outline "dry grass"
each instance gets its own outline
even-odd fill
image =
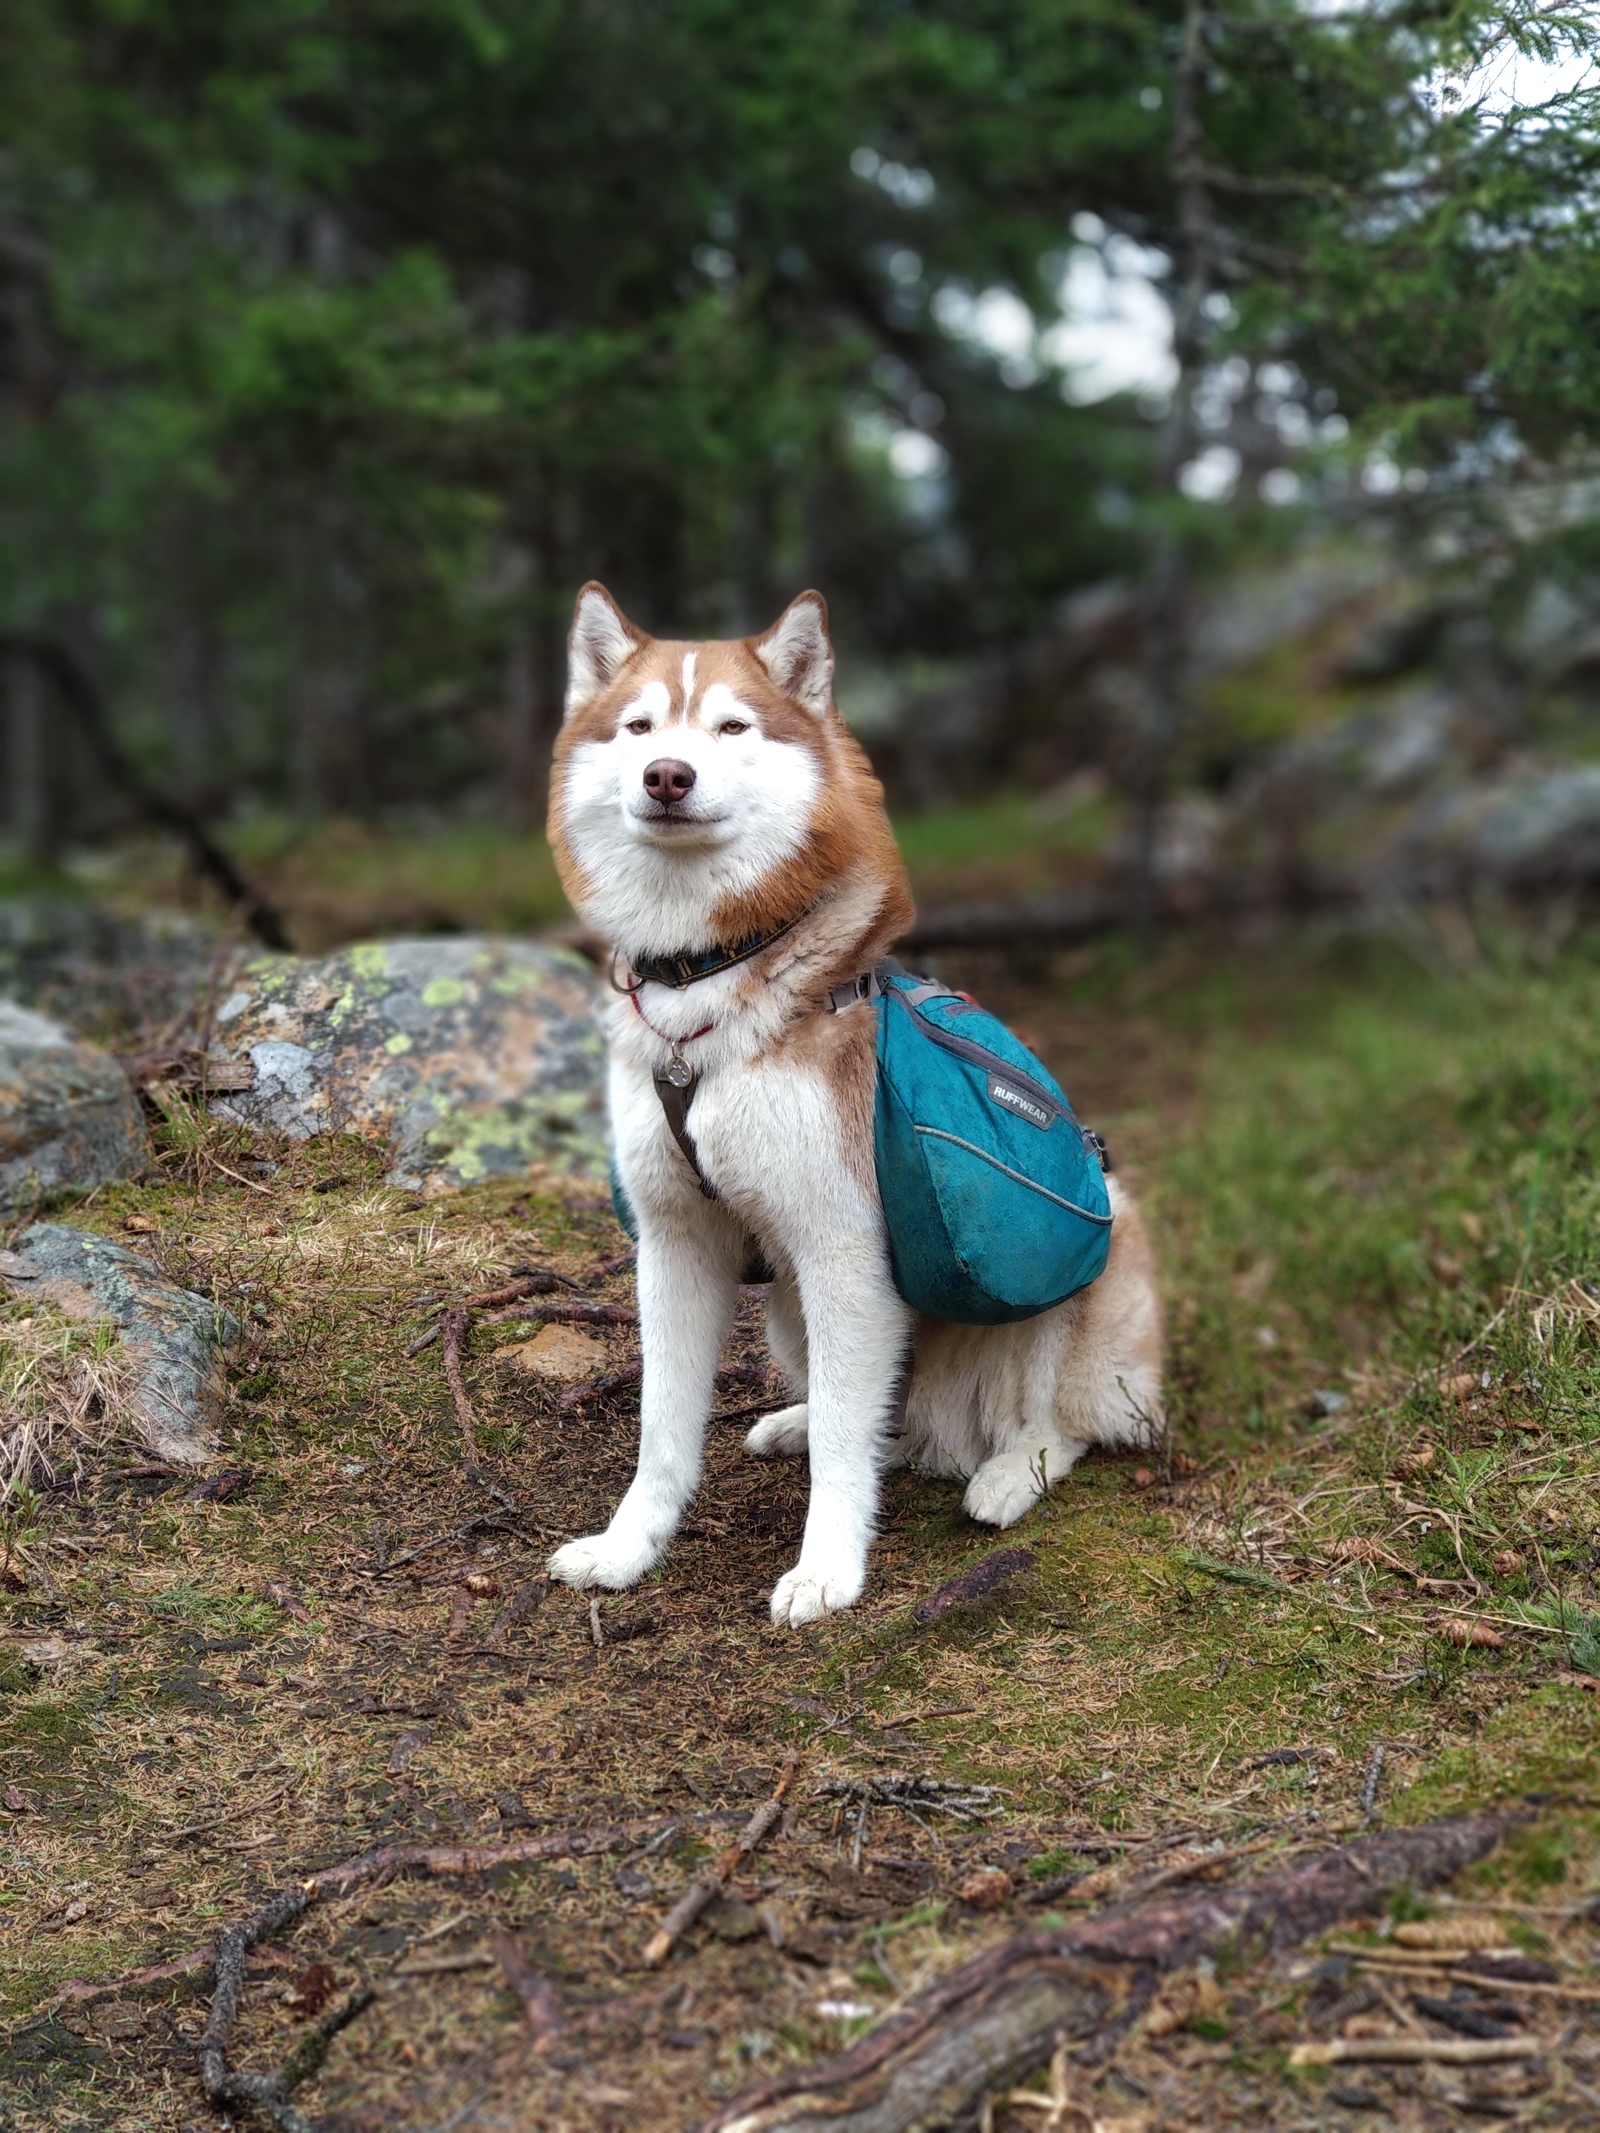
[[[112,1326],[75,1322],[48,1304],[0,1292],[0,1512],[17,1507],[17,1500],[36,1483],[55,1484],[69,1471],[80,1471],[88,1454],[104,1450],[122,1427],[130,1373]]]

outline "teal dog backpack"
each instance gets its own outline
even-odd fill
[[[1107,1264],[1112,1223],[1101,1140],[1080,1126],[1060,1086],[1013,1034],[966,996],[906,972],[890,959],[828,996],[835,1013],[867,1001],[877,1018],[875,1164],[897,1290],[916,1311],[939,1321],[983,1325],[1013,1322],[1043,1313],[1090,1284]],[[708,1198],[717,1194],[701,1172],[687,1118],[694,1076],[663,1073],[655,1081],[670,1128]],[[613,1204],[624,1229],[636,1238],[636,1222],[613,1166]],[[743,1279],[771,1279],[755,1255]]]
[[[1019,1321],[1050,1309],[1094,1281],[1107,1263],[1112,1223],[1101,1140],[1080,1126],[1059,1084],[1009,1030],[974,1002],[889,960],[829,997],[835,1012],[866,999],[877,1017],[875,1161],[897,1290],[915,1310],[935,1320],[982,1325]]]

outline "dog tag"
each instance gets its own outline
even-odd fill
[[[674,1056],[664,1070],[662,1078],[676,1089],[687,1089],[693,1082],[695,1077],[694,1070],[681,1056]]]

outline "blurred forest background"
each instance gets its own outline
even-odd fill
[[[1326,6],[1295,0],[824,0],[805,8],[723,0],[11,0],[0,23],[0,602],[7,865],[13,882],[168,888],[210,835],[283,904],[298,946],[375,926],[536,925],[561,913],[537,834],[574,588],[597,576],[650,628],[721,635],[761,628],[805,584],[826,592],[840,645],[841,703],[883,770],[925,896],[1112,898],[1123,916],[1231,897],[1348,895],[1475,875],[1570,882],[1600,867],[1600,110],[1597,9],[1528,0]]]

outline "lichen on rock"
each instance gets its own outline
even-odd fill
[[[253,1086],[217,1099],[212,1109],[226,1119],[303,1138],[322,1132],[355,1132],[388,1139],[394,1158],[388,1184],[428,1194],[542,1166],[561,1174],[599,1177],[605,1173],[604,1042],[598,1018],[599,982],[581,958],[564,949],[480,937],[363,943],[314,960],[264,955],[244,966],[216,1015],[212,1053],[221,1060],[254,1068]]]

